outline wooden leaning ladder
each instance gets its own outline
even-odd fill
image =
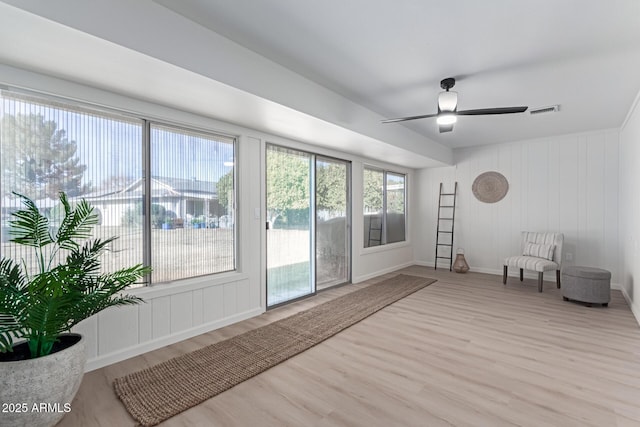
[[[452,272],[454,234],[455,214],[455,210],[457,194],[457,182],[455,182],[454,190],[453,193],[443,193],[443,183],[440,183],[439,194],[438,214],[437,219],[437,228],[434,267],[437,271],[438,259],[445,259],[449,260],[449,270]],[[448,248],[448,256],[440,256],[439,247]],[[441,239],[441,235],[446,235],[450,236],[450,239],[446,239],[449,243],[440,243]],[[450,228],[445,226],[445,230],[441,230],[443,221],[446,221],[446,224],[450,224]],[[443,214],[443,208],[446,208],[444,210],[447,214]],[[443,196],[445,199],[445,204],[443,204]]]

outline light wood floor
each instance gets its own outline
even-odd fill
[[[161,424],[165,426],[503,426],[640,426],[640,329],[619,291],[613,291],[609,308],[591,307],[563,301],[553,282],[545,283],[544,293],[538,293],[535,280],[510,278],[505,288],[499,276],[474,273],[463,275],[421,267],[409,267],[400,272],[437,278],[438,282],[388,307],[313,348]],[[114,378],[254,328],[396,274],[392,273],[363,283],[330,290],[309,299],[268,312],[264,315],[86,374],[76,399],[60,426],[134,426],[134,422],[114,394],[111,384]]]

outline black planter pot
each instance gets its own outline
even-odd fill
[[[22,343],[15,345],[12,352],[0,353],[0,362],[9,362],[14,361],[27,360],[31,358],[29,347],[27,342],[22,342]],[[56,353],[72,346],[79,342],[82,337],[78,334],[64,334],[59,336],[59,341],[55,342],[50,354]]]

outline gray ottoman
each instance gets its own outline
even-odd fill
[[[607,270],[589,267],[579,266],[568,266],[562,268],[561,278],[562,292],[564,301],[571,300],[585,302],[589,307],[593,303],[599,303],[607,307],[610,300],[610,287],[611,273]]]

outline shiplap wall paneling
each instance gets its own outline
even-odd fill
[[[171,311],[171,296],[161,296],[150,301],[152,308],[152,332],[154,340],[169,335],[171,330],[171,321],[170,317]]]
[[[597,132],[479,147],[459,149],[454,152],[456,166],[421,170],[418,176],[419,191],[426,199],[419,204],[420,216],[426,220],[419,225],[421,235],[430,237],[416,245],[416,258],[420,263],[433,264],[437,208],[438,186],[441,181],[448,189],[457,180],[459,185],[454,248],[464,248],[467,262],[478,271],[500,273],[504,257],[520,252],[520,231],[559,231],[565,234],[565,253],[571,253],[574,259],[563,262],[606,268],[617,278],[618,228],[618,131],[607,130]],[[480,202],[474,196],[471,189],[474,180],[479,174],[491,170],[501,172],[509,182],[509,191],[503,200],[490,204]]]
[[[207,287],[203,289],[203,318],[205,323],[207,323],[222,319],[224,316],[223,286]]]
[[[620,230],[619,235],[621,251],[620,261],[621,279],[622,288],[638,321],[640,322],[640,190],[640,107],[638,106],[639,94],[621,130],[620,137],[620,203],[619,217],[620,221]]]
[[[153,339],[153,304],[149,301],[145,301],[145,303],[140,304],[138,307],[138,319],[139,331],[138,329],[139,336],[138,343],[141,343],[149,341]]]
[[[182,293],[171,295],[170,306],[170,333],[176,333],[190,328],[193,326],[192,321],[193,301],[192,300],[193,292],[182,292]]]
[[[236,312],[240,313],[248,311],[251,307],[252,295],[251,288],[248,280],[242,280],[240,281],[234,282],[236,286],[236,302]]]
[[[605,208],[603,217],[604,229],[602,233],[604,241],[604,245],[600,247],[601,252],[599,257],[607,259],[607,264],[613,265],[617,274],[616,283],[620,283],[622,280],[621,272],[619,268],[620,252],[620,242],[618,237],[620,229],[620,183],[619,172],[620,166],[619,153],[620,149],[619,140],[619,132],[607,133],[604,147],[605,161],[604,174],[602,183],[603,187],[604,203]]]
[[[192,323],[194,326],[204,323],[204,316],[203,293],[203,289],[197,289],[191,293],[193,311],[192,312]]]
[[[73,328],[73,332],[76,332],[82,334],[85,340],[85,346],[87,354],[87,359],[92,359],[98,356],[98,316],[93,316],[89,318],[84,320],[77,325]]]
[[[230,283],[226,283],[222,285],[223,289],[223,316],[226,317],[233,315],[237,312],[238,299],[237,292],[237,286],[235,281]]]
[[[134,305],[109,308],[98,314],[98,354],[107,354],[129,346],[135,346],[138,342],[138,307]]]
[[[559,194],[561,194],[559,209],[562,214],[559,220],[559,228],[565,235],[565,242],[563,246],[564,258],[564,262],[571,263],[567,260],[568,254],[573,254],[574,259],[581,259],[577,249],[577,239],[583,213],[581,211],[579,194],[580,196],[581,178],[580,173],[585,169],[580,167],[582,151],[578,142],[578,138],[566,138],[558,140],[559,148],[559,158],[562,165],[562,175],[558,182]]]

